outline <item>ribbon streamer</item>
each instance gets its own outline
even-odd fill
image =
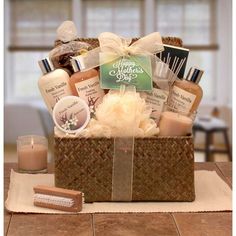
[[[117,137],[115,138],[114,139],[114,153],[113,162],[112,183],[112,201],[131,201],[132,199],[133,171],[133,167],[134,137],[121,138]]]
[[[133,174],[133,168],[134,148],[134,125],[130,127],[127,127],[127,129],[131,129],[130,137],[114,137],[114,154],[113,158],[112,181],[112,201],[132,201],[132,196]],[[120,93],[123,94],[127,91],[130,91],[136,94],[136,90],[135,86],[130,86],[126,87],[125,85],[121,85],[120,89]],[[134,117],[133,124],[135,123],[135,115]]]

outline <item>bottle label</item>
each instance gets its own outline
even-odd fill
[[[146,98],[145,96],[146,103],[152,107],[152,109],[151,118],[155,120],[157,122],[159,122],[160,116],[163,109],[164,103],[167,101],[168,95],[169,94],[168,91],[160,90],[162,89],[153,88],[153,91],[151,92],[146,93]]]
[[[79,97],[81,97],[87,103],[90,108],[91,112],[94,112],[96,107],[102,102],[102,99],[105,94],[103,90],[103,89],[100,88],[99,78],[100,77],[96,76],[89,79],[75,83],[75,86]]]
[[[57,128],[66,133],[76,133],[84,129],[87,125],[90,119],[90,115],[89,108],[85,101],[82,99],[76,96],[68,96],[61,99],[60,100],[55,106],[53,112],[53,118],[54,122],[57,127]]]
[[[195,95],[180,88],[174,85],[171,94],[170,103],[169,105],[175,109],[180,110],[180,111],[188,113],[191,109],[196,98],[196,95]]]
[[[69,85],[67,79],[56,79],[56,80],[43,85],[43,90],[46,97],[45,99],[52,110],[57,102],[63,97],[67,96],[72,95],[72,93]]]

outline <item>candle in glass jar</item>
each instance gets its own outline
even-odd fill
[[[35,136],[23,136],[18,138],[17,143],[18,163],[18,165],[19,171],[24,172],[34,173],[41,172],[46,172],[47,170],[47,154],[48,152],[47,141],[45,137]]]
[[[166,111],[162,113],[160,123],[159,122],[160,134],[162,136],[182,136],[193,133],[192,132],[193,121],[191,118],[184,115],[182,115],[178,113],[169,111]]]

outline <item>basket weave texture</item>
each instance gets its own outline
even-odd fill
[[[193,143],[192,137],[163,137],[135,139],[134,152],[134,158],[132,200],[135,201],[193,201],[195,197],[194,186],[194,166]],[[103,138],[61,138],[55,137],[55,185],[59,187],[83,191],[85,195],[85,202],[104,201],[111,201],[112,187],[112,171],[114,148],[114,140]]]
[[[192,201],[195,199],[194,180],[194,165],[193,140],[191,136],[183,137],[169,137],[141,138],[135,139],[134,148],[133,171],[132,201]],[[55,137],[55,185],[59,187],[77,190],[84,192],[85,202],[108,201],[112,201],[112,172],[114,149],[114,139],[100,138],[63,138]],[[175,46],[182,46],[182,39],[171,37],[163,37],[163,43]],[[78,39],[91,44],[93,48],[98,46],[98,39]]]

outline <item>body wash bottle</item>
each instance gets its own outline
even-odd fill
[[[97,106],[102,102],[102,99],[105,94],[104,90],[100,87],[99,76],[98,70],[91,68],[86,69],[85,65],[76,59],[72,59],[71,61],[73,69],[75,73],[70,77],[70,84],[73,95],[81,97],[87,103],[90,108],[91,112],[95,111]]]
[[[67,72],[65,70],[61,69],[55,69],[54,71],[54,68],[52,64],[48,58],[46,58],[38,62],[41,69],[43,73],[43,76],[39,79],[38,84],[41,94],[50,113],[52,114],[53,109],[56,103],[63,97],[72,95],[72,92],[69,85],[69,76]]]
[[[203,71],[197,68],[193,67],[189,70],[187,77],[185,78],[187,79],[180,80],[176,80],[173,85],[170,96],[168,100],[168,104],[172,107],[186,113],[193,112],[197,110],[200,102],[202,98],[203,94],[202,88],[198,85],[203,73]]]

